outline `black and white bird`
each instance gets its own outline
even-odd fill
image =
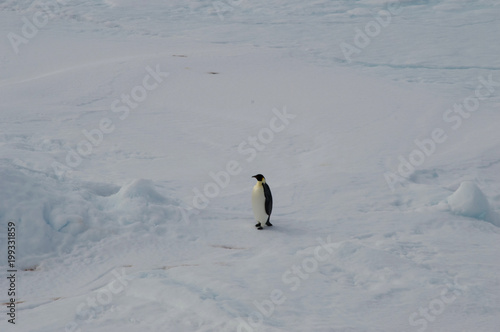
[[[272,210],[273,205],[273,201],[270,189],[266,182],[265,177],[261,174],[257,174],[252,177],[257,179],[257,182],[253,188],[252,195],[252,203],[255,220],[257,221],[256,227],[260,230],[263,229],[261,224],[265,222],[266,226],[273,226],[270,222],[270,217]]]

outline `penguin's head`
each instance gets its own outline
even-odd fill
[[[263,181],[261,180],[265,179],[263,175],[262,174],[258,174],[253,176],[252,177],[257,179],[257,181]]]

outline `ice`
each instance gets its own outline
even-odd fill
[[[154,187],[154,182],[151,180],[142,179],[138,179],[131,182],[120,189],[120,191],[116,194],[120,200],[126,199],[130,199],[139,198],[147,202],[156,203],[165,203],[167,199],[157,192]]]
[[[7,248],[8,222],[16,224],[16,326],[7,321],[9,279],[0,280],[2,311],[0,331],[497,331],[500,323],[500,298],[498,290],[500,230],[500,146],[498,136],[500,89],[498,36],[500,7],[497,2],[365,0],[359,1],[238,1],[152,0],[139,5],[131,0],[22,1],[0,2],[0,220],[0,247]],[[251,209],[252,174],[264,173],[274,195],[273,226],[256,232]],[[0,258],[1,271],[9,270],[4,249]],[[349,60],[341,45],[351,45]]]
[[[452,212],[456,214],[472,218],[488,221],[499,226],[497,218],[494,211],[491,208],[487,198],[478,186],[473,181],[465,181],[460,184],[458,189],[449,197],[447,201]]]

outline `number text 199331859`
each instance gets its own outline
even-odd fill
[[[8,263],[7,278],[9,281],[7,294],[10,300],[6,303],[7,309],[8,322],[15,325],[16,313],[16,275],[17,271],[16,266],[16,258],[15,254],[16,250],[16,226],[13,221],[9,221],[8,223],[7,236],[8,234],[7,245],[7,261]]]

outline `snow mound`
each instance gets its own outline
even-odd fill
[[[155,184],[152,180],[140,179],[136,179],[125,185],[114,195],[110,196],[108,202],[108,206],[116,217],[120,225],[127,225],[135,223],[139,223],[141,228],[150,228],[165,224],[169,221],[180,221],[182,217],[179,207],[179,203],[174,199],[165,197],[157,191]]]
[[[490,222],[496,225],[498,221],[495,213],[491,208],[487,198],[478,186],[473,181],[463,181],[458,188],[451,196],[448,197],[448,203],[451,211],[455,214]]]
[[[121,188],[115,185],[86,182],[61,181],[42,173],[3,164],[0,169],[0,219],[16,222],[16,240],[23,245],[18,248],[18,263],[22,268],[36,265],[44,259],[73,251],[77,247],[88,246],[98,241],[116,236],[128,230],[122,226],[130,225],[136,233],[164,232],[167,223],[180,224],[182,216],[175,200],[164,196],[158,192],[153,181],[141,179],[134,180]],[[5,240],[4,234],[0,242]]]
[[[153,181],[144,179],[137,179],[122,187],[117,195],[122,199],[129,199],[140,198],[147,201],[155,203],[165,203],[167,199],[156,191]]]

